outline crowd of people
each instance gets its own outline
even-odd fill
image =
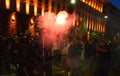
[[[73,38],[72,39],[71,44],[68,50],[68,56],[66,60],[67,61],[66,68],[68,68],[67,66],[69,63],[69,71],[71,72],[71,76],[83,76],[83,73],[85,73],[85,71],[91,71],[92,73],[93,74],[88,76],[110,76],[110,73],[114,71],[120,71],[120,69],[117,67],[120,67],[120,41],[118,36],[114,37],[114,39],[112,40],[110,40],[102,36],[98,36],[100,37],[92,37],[90,40],[83,44],[81,43],[80,39],[76,40]],[[82,54],[84,54],[84,58],[83,60]],[[69,62],[68,60],[69,58]]]
[[[29,35],[26,35],[21,33],[21,34],[17,36],[18,35],[16,35],[12,37],[6,37],[0,36],[0,74],[4,74],[5,73],[10,74],[8,73],[12,72],[16,73],[17,76],[43,76],[43,75],[45,71],[47,76],[52,76],[52,68],[51,53],[50,49],[52,48],[49,47],[43,48],[43,44],[38,39],[40,38],[36,37],[36,38]]]
[[[54,56],[52,53],[52,46],[43,47],[43,43],[41,42],[39,37],[33,37],[29,35],[22,34],[20,35],[16,35],[13,37],[6,37],[0,36],[0,73],[8,72],[12,70],[13,71],[18,75],[16,76],[44,76],[44,72],[46,71],[46,76],[52,76],[52,61],[54,61],[53,64],[57,65],[61,65],[62,62],[64,69],[64,70],[71,73],[71,76],[83,76],[83,72],[84,72],[89,69],[92,71],[94,76],[109,76],[111,70],[112,71],[117,70],[119,71],[120,69],[117,67],[120,67],[120,42],[119,37],[116,36],[113,40],[109,40],[105,38],[99,37],[94,37],[92,38],[88,41],[83,44],[80,39],[76,37],[72,37],[69,41],[68,53],[66,57],[65,58],[64,62],[60,61],[62,60],[61,56],[62,58],[61,52],[54,52]],[[83,55],[84,53],[84,58],[82,57]]]

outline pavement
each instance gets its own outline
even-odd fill
[[[55,67],[57,66],[52,66],[52,76],[70,76],[70,72],[66,72],[63,68],[64,67],[59,66]],[[120,76],[120,72],[119,68],[120,70],[119,66],[118,69],[114,69],[109,72],[110,76]],[[16,76],[15,71],[10,71],[8,72],[4,71],[6,72],[2,72],[0,75],[1,76]],[[83,76],[93,76],[93,71],[92,73],[91,69],[88,69],[83,72]],[[44,76],[47,76],[45,74],[44,72]]]
[[[54,67],[53,70],[53,76],[70,76],[70,72],[65,72],[63,68],[59,67]],[[109,76],[120,76],[120,67],[117,68],[119,69],[113,69],[109,71]],[[90,70],[92,69],[88,69],[83,72],[83,76],[94,76],[94,72],[92,71]]]

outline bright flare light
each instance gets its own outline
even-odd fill
[[[26,0],[26,14],[29,14],[29,10],[30,6],[29,8],[30,4],[30,0]]]
[[[20,11],[20,0],[16,0],[16,10],[19,11]]]
[[[74,4],[75,4],[75,0],[71,0],[71,3]]]
[[[15,13],[14,11],[11,15],[10,19],[11,21],[11,23],[15,23],[16,18]]]
[[[104,16],[105,19],[109,18],[107,17],[109,16]]]
[[[10,9],[10,0],[7,0],[5,1],[6,9]]]
[[[63,42],[67,40],[65,39],[66,31],[72,27],[73,26],[74,14],[68,14],[67,11],[61,11],[56,15],[55,13],[51,12],[45,12],[44,15],[40,15],[37,19],[38,21],[37,25],[38,23],[38,28],[39,26],[41,30],[39,31],[41,35],[41,38],[39,39],[43,39],[43,42],[45,47],[49,45],[52,46],[50,45],[59,40],[61,45],[63,45]]]
[[[62,11],[58,13],[56,19],[56,23],[60,25],[61,25],[65,24],[66,20],[66,19],[68,16],[67,12],[66,11]]]

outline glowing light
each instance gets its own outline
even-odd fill
[[[103,4],[101,4],[101,12],[103,12]]]
[[[105,25],[104,26],[103,31],[105,34],[106,29]]]
[[[96,23],[97,27],[97,32],[99,32],[99,28],[98,23]]]
[[[50,45],[59,39],[57,38],[60,37],[61,37],[61,42],[60,41],[61,45],[63,41],[64,43],[65,39],[62,39],[64,35],[65,36],[67,30],[73,26],[73,22],[74,16],[73,14],[69,14],[65,11],[62,11],[58,13],[57,16],[55,15],[57,14],[50,12],[45,12],[44,15],[40,15],[38,18],[38,27],[41,27],[42,29],[42,34],[41,32],[42,37],[41,35],[42,38],[40,39],[45,39],[44,42],[45,47],[46,46],[50,44]],[[57,18],[59,17],[56,17],[59,16],[61,15],[65,18],[67,18],[65,22],[65,25],[64,23],[61,27],[61,25],[57,23]]]
[[[52,0],[49,0],[48,9],[49,12],[51,12],[52,8]]]
[[[87,38],[88,42],[90,39],[90,31],[88,31]]]
[[[20,9],[20,0],[16,0],[16,9],[19,13]]]
[[[29,27],[29,31],[30,31],[32,36],[36,35],[35,34],[34,23],[34,21],[33,16],[30,20]]]
[[[11,18],[13,20],[15,20],[15,15],[13,14]]]
[[[99,33],[100,31],[100,22],[99,24]]]
[[[6,0],[5,2],[6,6],[6,9],[10,9],[10,0]]]
[[[34,19],[32,17],[30,20],[31,25],[32,24],[34,24]]]
[[[71,3],[74,4],[75,4],[75,0],[71,0]]]
[[[29,10],[30,6],[29,8],[30,4],[30,0],[26,0],[26,14],[29,14]]]
[[[11,23],[15,23],[16,17],[15,12],[14,11],[11,15],[10,19],[11,21]]]
[[[88,17],[86,23],[86,27],[88,30]]]
[[[9,28],[9,35],[12,36],[15,34],[16,34],[16,13],[14,12],[10,15]]]
[[[56,18],[57,25],[58,24],[60,24],[61,25],[65,23],[66,19],[68,16],[67,12],[63,11],[61,12],[59,12]]]
[[[102,32],[104,32],[104,26],[102,24]]]
[[[82,2],[85,2],[85,0],[82,0]]]
[[[101,12],[103,11],[103,4],[100,4],[93,0],[94,1],[90,0],[79,0],[87,4],[98,11]]]
[[[42,0],[42,7],[41,12],[42,16],[44,16],[45,4],[44,0]]]
[[[99,25],[99,32],[101,32],[101,25]]]
[[[89,30],[93,30],[90,28],[92,28],[91,23],[91,21],[89,21]]]
[[[38,0],[34,0],[34,14],[36,17],[37,13],[37,6]]]
[[[91,1],[89,1],[88,5],[91,6]]]
[[[97,26],[95,22],[94,23],[94,27],[95,25],[94,30],[95,31],[97,31]]]
[[[103,32],[103,25],[101,25],[101,32]]]
[[[109,18],[107,17],[109,16],[104,16],[105,19]]]

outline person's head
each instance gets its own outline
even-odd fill
[[[113,39],[113,43],[118,44],[119,42],[119,38],[118,37],[114,37]]]
[[[99,41],[99,45],[101,45],[101,46],[105,44],[106,44],[105,39],[100,39]]]

